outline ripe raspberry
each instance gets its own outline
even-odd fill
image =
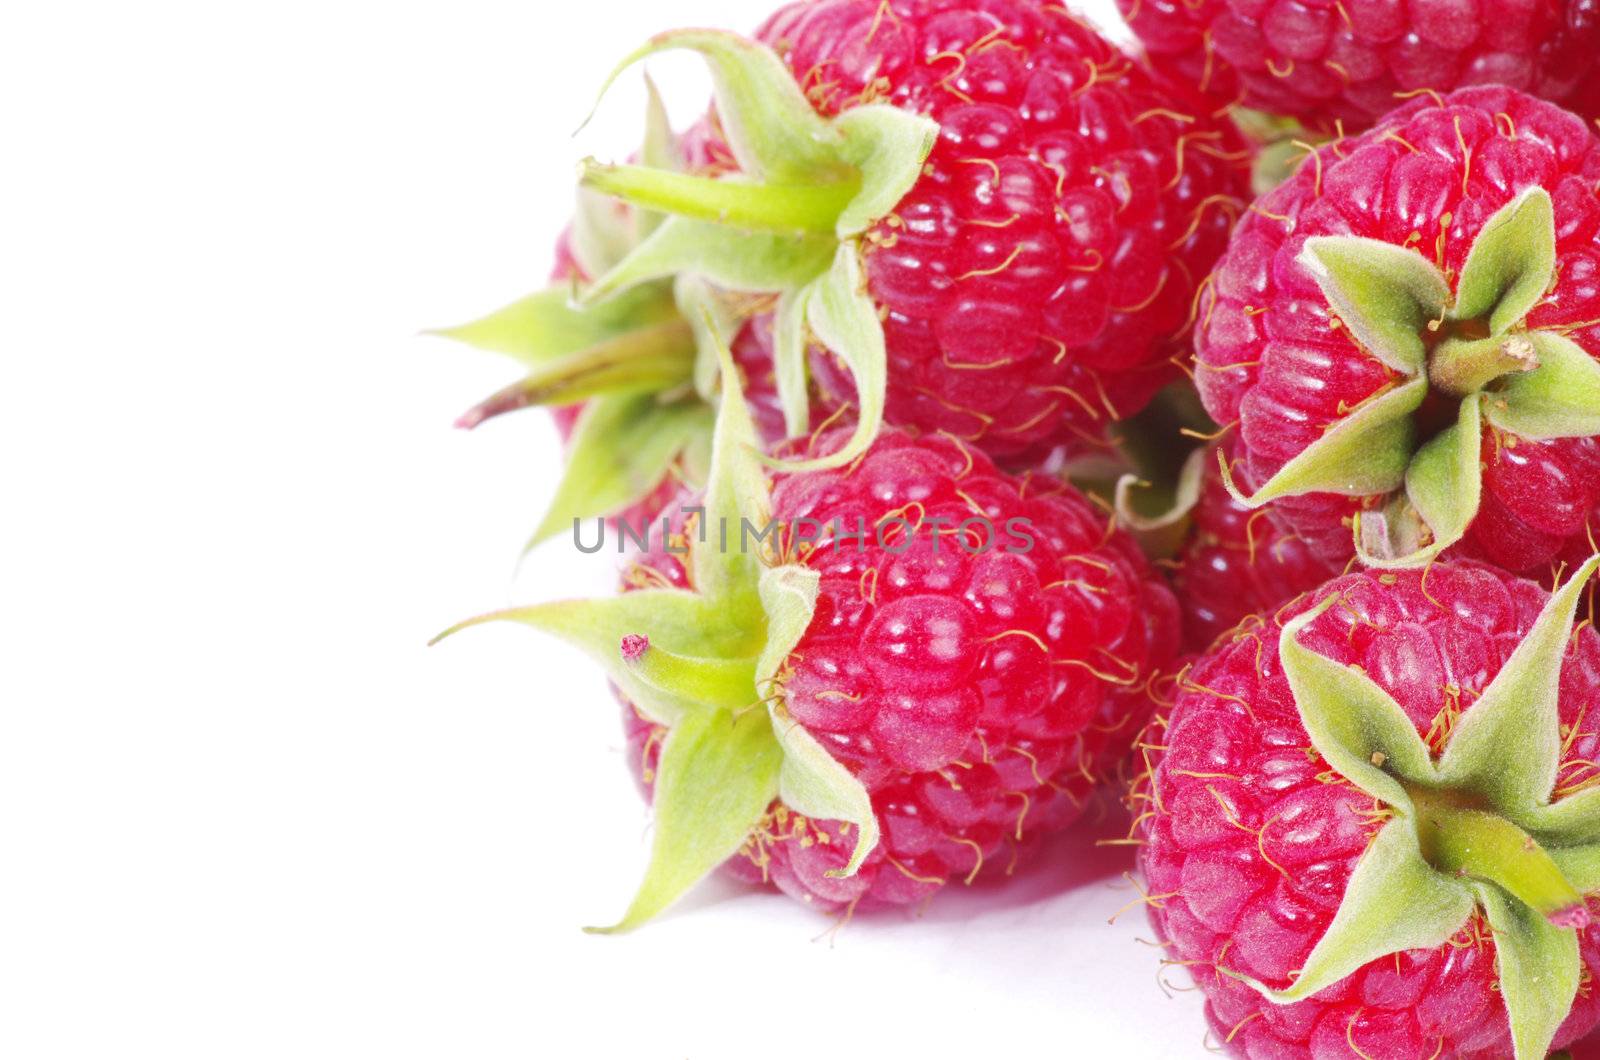
[[[1331,130],[1338,121],[1351,133],[1368,128],[1405,96],[1427,90],[1446,92],[1473,85],[1500,84],[1561,103],[1575,95],[1586,78],[1595,78],[1600,19],[1588,0],[1412,0],[1353,0],[1348,4],[1301,3],[1297,0],[1264,3],[1233,0],[1117,0],[1129,24],[1158,64],[1167,65],[1211,96]]]
[[[1189,968],[1203,993],[1213,1035],[1238,1057],[1504,1058],[1513,1055],[1508,1003],[1515,1008],[1518,1057],[1544,1057],[1540,1040],[1569,1043],[1600,1023],[1600,995],[1586,985],[1600,972],[1599,879],[1573,876],[1558,910],[1523,906],[1530,864],[1571,866],[1568,834],[1534,829],[1541,847],[1503,816],[1502,788],[1524,786],[1550,806],[1517,808],[1518,820],[1546,823],[1588,799],[1579,830],[1592,831],[1600,726],[1592,707],[1600,680],[1600,637],[1586,624],[1570,634],[1576,583],[1552,602],[1537,586],[1483,565],[1439,563],[1427,571],[1361,572],[1340,577],[1269,619],[1248,623],[1179,676],[1176,702],[1145,744],[1149,771],[1134,790],[1150,918],[1173,963]],[[1472,820],[1522,837],[1504,858],[1461,862],[1454,822]],[[1533,995],[1562,1006],[1542,1017],[1529,1014],[1527,978],[1508,966],[1496,943],[1525,958],[1535,951]],[[1407,769],[1445,776],[1456,753],[1484,767],[1455,789],[1443,781],[1415,784]],[[1387,893],[1374,884],[1376,867],[1400,865],[1414,874]],[[1259,990],[1283,987],[1299,977],[1314,978],[1291,1003],[1268,1000]],[[1351,943],[1343,970],[1328,968],[1319,939]],[[1352,682],[1381,689],[1384,711],[1373,711],[1349,692]],[[1468,749],[1492,718],[1506,724],[1499,739]],[[1518,674],[1533,681],[1530,695],[1503,695],[1504,684]],[[1401,729],[1348,732],[1381,713]],[[1389,784],[1401,805],[1371,794]],[[1530,936],[1549,942],[1549,949],[1523,949]],[[1473,888],[1490,904],[1474,907]],[[1432,900],[1431,912],[1409,908]]]
[[[787,65],[760,66],[756,45],[709,33],[668,34],[640,53],[678,46],[701,50],[718,70],[759,68],[771,78],[742,96],[721,85],[716,103],[743,173],[766,181],[731,198],[726,181],[668,184],[634,168],[592,166],[586,180],[594,188],[692,217],[693,246],[674,247],[679,271],[709,275],[734,288],[783,292],[797,302],[826,287],[853,301],[854,332],[819,316],[815,298],[801,325],[773,336],[782,379],[803,378],[805,354],[827,400],[861,406],[862,434],[842,456],[852,457],[879,421],[962,436],[1010,465],[1024,464],[1140,408],[1170,375],[1162,342],[1186,328],[1195,284],[1222,248],[1247,190],[1246,153],[1231,127],[1208,116],[1206,106],[1126,56],[1062,8],[1020,0],[993,0],[958,6],[936,0],[806,0],[780,9],[756,35]],[[802,148],[858,131],[861,143],[893,142],[895,150],[868,150],[846,137],[842,151],[895,171],[866,174],[867,187],[891,186],[866,205],[849,201],[839,159],[802,166],[791,155],[800,148],[765,143],[750,131],[757,117],[791,105],[817,124]],[[625,262],[609,291],[664,270],[662,247],[655,247],[650,268]],[[783,232],[782,256],[815,246],[814,263],[779,267],[779,249],[749,249]],[[887,112],[902,118],[892,135],[875,125]]]
[[[675,505],[626,572],[625,592],[609,600],[542,605],[504,614],[577,642],[605,664],[631,714],[630,743],[657,806],[656,863],[674,865],[667,891],[648,880],[625,925],[643,921],[728,857],[786,892],[826,910],[921,901],[951,880],[1006,873],[1043,836],[1075,820],[1094,784],[1121,758],[1149,711],[1148,681],[1174,654],[1178,629],[1176,602],[1125,534],[1114,530],[1088,500],[1060,480],[1008,476],[962,441],[885,430],[863,458],[842,469],[788,472],[758,466],[729,422],[742,415],[737,396],[725,400],[710,491],[702,501]],[[741,515],[755,528],[776,524],[764,558],[742,552]],[[846,442],[848,427],[780,451],[780,456],[810,456]]]
[[[1207,462],[1188,540],[1179,554],[1173,585],[1183,613],[1186,648],[1201,652],[1250,615],[1271,615],[1281,604],[1341,573],[1342,567],[1322,559],[1294,534],[1284,531],[1261,511],[1253,512],[1233,499],[1224,487],[1216,463]]]
[[[1239,227],[1200,301],[1196,379],[1207,410],[1218,422],[1239,426],[1239,485],[1256,488],[1253,500],[1330,562],[1341,563],[1356,549],[1374,563],[1420,563],[1451,545],[1515,572],[1537,572],[1579,534],[1600,495],[1600,260],[1600,143],[1576,116],[1504,87],[1465,89],[1441,101],[1417,99],[1364,136],[1325,147],[1255,206]]]

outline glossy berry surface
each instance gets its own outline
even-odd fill
[[[1172,582],[1183,613],[1185,649],[1200,652],[1251,615],[1271,615],[1280,605],[1343,572],[1343,566],[1321,558],[1296,535],[1278,526],[1263,510],[1252,511],[1235,501],[1224,488],[1218,466],[1208,459],[1189,537],[1178,557]]]
[[[1428,571],[1346,574],[1272,617],[1242,627],[1179,677],[1174,704],[1143,743],[1148,770],[1134,788],[1150,917],[1172,964],[1186,967],[1204,994],[1212,1036],[1231,1056],[1258,1058],[1498,1058],[1512,1055],[1505,1007],[1498,991],[1494,941],[1477,917],[1451,943],[1434,950],[1411,950],[1370,963],[1309,1000],[1277,1006],[1220,969],[1249,974],[1274,987],[1284,986],[1328,927],[1353,870],[1382,821],[1374,801],[1335,772],[1312,749],[1278,658],[1278,636],[1284,623],[1331,593],[1342,598],[1303,632],[1300,643],[1336,661],[1358,666],[1397,701],[1436,753],[1530,628],[1547,598],[1536,585],[1482,565],[1439,563]],[[1563,744],[1557,794],[1596,782],[1600,724],[1592,709],[1600,672],[1600,636],[1582,627],[1563,665],[1559,699]],[[1600,998],[1591,985],[1600,968],[1600,928],[1592,924],[1579,935],[1586,984],[1556,1041],[1559,1048],[1600,1023]]]
[[[1328,145],[1304,163],[1288,181],[1258,201],[1240,225],[1200,300],[1196,347],[1197,384],[1207,410],[1217,422],[1235,426],[1239,443],[1236,474],[1243,488],[1262,483],[1358,405],[1394,384],[1399,377],[1339,327],[1322,291],[1299,258],[1308,237],[1354,234],[1424,251],[1454,279],[1484,221],[1524,189],[1542,186],[1554,200],[1557,280],[1527,319],[1528,326],[1559,331],[1593,356],[1600,351],[1600,141],[1582,120],[1553,105],[1501,87],[1459,91],[1441,102],[1418,98],[1365,135]],[[1582,437],[1536,441],[1508,436],[1486,424],[1482,434],[1483,494],[1477,517],[1454,554],[1484,559],[1512,571],[1538,574],[1575,539],[1587,538],[1587,520],[1600,496],[1600,438]],[[1342,563],[1353,553],[1352,517],[1379,499],[1313,493],[1272,502],[1269,514],[1328,561]]]
[[[1234,133],[1209,116],[1210,107],[1133,61],[1061,7],[1019,0],[810,0],[780,9],[756,36],[783,56],[818,111],[830,116],[865,102],[885,102],[932,117],[942,129],[921,181],[867,236],[864,255],[870,293],[880,308],[889,345],[887,422],[928,432],[947,431],[1012,464],[1081,436],[1110,415],[1136,412],[1170,375],[1163,341],[1186,328],[1196,285],[1219,253],[1247,195],[1246,155]],[[840,403],[854,400],[852,379],[829,357],[816,350],[812,366],[825,394]]]
[[[822,574],[820,596],[810,626],[778,676],[783,708],[868,788],[883,840],[853,878],[827,876],[844,865],[851,847],[838,823],[803,819],[776,802],[730,868],[825,910],[916,903],[950,882],[1008,873],[1049,833],[1077,819],[1093,786],[1120,761],[1149,712],[1148,680],[1176,651],[1176,603],[1126,535],[1108,530],[1105,515],[1064,483],[1004,475],[981,453],[944,437],[919,439],[889,428],[863,459],[842,470],[775,475],[773,514],[784,530],[783,553]],[[683,556],[667,552],[658,532],[655,548],[635,558],[623,575],[625,588],[690,587]],[[632,760],[649,780],[663,731],[627,710]],[[695,535],[679,515],[670,543],[698,548]],[[846,535],[867,528],[862,545],[834,534],[836,525]],[[993,526],[993,545],[983,551],[985,526]]]
[[[1362,131],[1411,94],[1427,90],[1445,92],[1476,85],[1499,84],[1575,106],[1586,79],[1594,78],[1600,37],[1600,10],[1589,0],[1347,0],[1341,3],[1269,0],[1117,0],[1125,17],[1157,65],[1170,68],[1211,96],[1331,130],[1340,121],[1348,132]]]

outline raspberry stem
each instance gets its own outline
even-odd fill
[[[1585,928],[1589,919],[1584,897],[1571,885],[1553,859],[1533,837],[1502,816],[1476,808],[1450,792],[1414,788],[1410,793],[1416,812],[1416,825],[1423,856],[1436,870],[1447,875],[1471,877],[1494,883],[1559,927]]]
[[[1529,371],[1539,367],[1539,357],[1533,344],[1523,335],[1514,334],[1480,339],[1447,339],[1434,350],[1429,360],[1428,371],[1430,383],[1439,390],[1460,397],[1476,392],[1495,379],[1508,374]]]
[[[745,229],[783,234],[794,233],[833,234],[840,215],[862,189],[860,174],[846,173],[841,179],[810,184],[760,184],[688,175],[641,166],[602,164],[590,159],[580,164],[581,185],[628,202],[636,206]]]

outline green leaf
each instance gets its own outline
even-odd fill
[[[1410,820],[1400,816],[1384,826],[1356,866],[1331,925],[1313,949],[1291,987],[1277,991],[1249,977],[1228,971],[1279,1005],[1302,1000],[1330,986],[1371,961],[1409,949],[1434,949],[1446,943],[1464,926],[1474,911],[1473,891],[1466,885],[1435,872],[1422,858]]]
[[[1363,403],[1280,469],[1250,497],[1240,493],[1227,475],[1224,482],[1236,500],[1253,509],[1282,497],[1322,491],[1352,496],[1389,493],[1403,484],[1414,445],[1415,431],[1412,414],[1419,408],[1428,391],[1427,379],[1418,377]]]
[[[1387,242],[1354,236],[1321,236],[1309,238],[1299,259],[1319,284],[1329,304],[1359,342],[1388,367],[1412,377],[1422,372],[1428,355],[1421,335],[1433,324],[1443,320],[1452,295],[1447,280],[1437,267],[1417,252]]]
[[[815,470],[843,466],[865,452],[875,438],[882,421],[886,387],[886,349],[883,328],[871,297],[867,294],[857,246],[852,241],[839,246],[831,269],[812,289],[807,305],[807,319],[817,340],[842,361],[851,374],[856,388],[857,419],[854,431],[843,447],[829,456],[805,461],[782,462],[788,471]]]
[[[833,232],[837,219],[856,195],[860,184],[856,177],[825,182],[786,184],[755,183],[742,172],[713,177],[671,172],[638,165],[607,165],[590,159],[581,164],[580,185],[644,208],[723,225],[749,232],[768,232],[783,235]]]
[[[649,496],[671,472],[686,448],[695,437],[709,436],[713,427],[713,412],[702,403],[692,400],[663,405],[649,394],[598,397],[586,405],[577,422],[568,446],[564,470],[554,498],[528,544],[529,549],[572,528],[575,520],[612,515]]]
[[[654,838],[646,876],[622,921],[608,928],[589,930],[601,933],[628,932],[658,915],[723,862],[737,854],[777,794],[781,754],[765,717],[758,712],[707,711],[686,716],[670,728],[662,746],[654,790]]]
[[[1557,927],[1519,901],[1514,900],[1492,884],[1476,884],[1475,888],[1493,933],[1500,990],[1507,1007],[1516,1060],[1542,1060],[1547,1054],[1558,1030],[1571,1011],[1580,980],[1581,964],[1576,931]]]
[[[659,691],[640,679],[624,661],[620,648],[623,637],[640,633],[679,653],[701,656],[751,655],[760,648],[748,628],[732,624],[726,612],[701,596],[680,590],[643,590],[600,599],[557,601],[485,614],[455,625],[434,639],[434,644],[464,629],[492,622],[509,621],[527,625],[566,641],[599,663],[627,700],[654,722],[675,726],[688,716],[705,711],[703,704]]]
[[[1431,755],[1402,708],[1364,673],[1334,661],[1300,644],[1299,634],[1338,602],[1338,595],[1329,595],[1313,608],[1285,624],[1278,643],[1282,665],[1301,718],[1314,748],[1334,769],[1362,791],[1392,806],[1409,811],[1412,799],[1403,783],[1428,783],[1436,780]]]
[[[674,320],[678,314],[669,293],[662,286],[640,287],[599,305],[580,309],[573,306],[574,290],[561,285],[525,297],[478,320],[431,332],[482,349],[508,355],[531,367],[590,348],[636,330]]]
[[[833,123],[844,138],[842,157],[860,172],[861,181],[858,192],[838,216],[835,230],[841,241],[859,235],[892,211],[922,176],[922,166],[940,135],[938,122],[891,105],[875,104],[846,110]]]
[[[1553,803],[1532,808],[1517,815],[1517,822],[1548,844],[1560,846],[1579,846],[1600,843],[1600,785],[1584,789]]]
[[[802,437],[809,432],[810,397],[807,358],[808,335],[806,321],[807,307],[812,287],[808,286],[795,291],[784,292],[779,298],[774,317],[773,356],[776,387],[784,415],[786,433],[791,437]]]
[[[1472,707],[1463,713],[1438,764],[1439,782],[1446,787],[1471,789],[1507,816],[1548,802],[1557,774],[1561,750],[1558,709],[1559,678],[1583,586],[1600,563],[1599,556],[1591,558],[1551,597],[1531,629]]]
[[[620,264],[580,294],[583,305],[594,305],[637,285],[687,272],[696,273],[725,290],[756,293],[780,291],[804,285],[827,269],[837,243],[831,236],[784,236],[740,231],[704,221],[674,216],[667,219]]]
[[[672,128],[665,106],[654,81],[646,74],[644,78],[647,96],[645,131],[639,154],[640,162],[660,170],[682,171],[686,165],[679,142]],[[636,243],[649,237],[665,218],[655,211],[636,211],[634,239]],[[602,272],[592,272],[590,276],[599,276]]]
[[[702,29],[687,29],[660,34],[625,58],[608,78],[600,93],[602,97],[623,71],[647,57],[669,50],[686,49],[701,54],[711,70],[717,113],[731,149],[742,170],[752,178],[799,182],[839,173],[840,134],[815,112],[782,59],[767,46],[730,32]]]
[[[1600,894],[1600,843],[1590,843],[1580,846],[1552,849],[1550,853],[1565,877],[1577,891],[1586,895]]]
[[[1457,424],[1439,433],[1416,453],[1405,473],[1405,492],[1395,498],[1381,511],[1364,511],[1357,515],[1357,552],[1365,565],[1382,568],[1422,566],[1463,537],[1479,509],[1481,493],[1480,445],[1481,441],[1480,398],[1474,395],[1461,400]]]
[[[1527,332],[1526,337],[1537,353],[1539,368],[1510,377],[1504,388],[1487,396],[1486,416],[1500,429],[1535,440],[1600,434],[1600,363],[1574,341],[1553,332]]]
[[[712,446],[711,465],[705,500],[705,532],[691,556],[691,577],[695,588],[726,611],[736,621],[754,626],[762,625],[759,592],[762,557],[746,547],[742,519],[763,532],[771,519],[768,480],[761,459],[758,439],[730,352],[718,339],[722,389]]]
[[[1517,324],[1540,302],[1549,287],[1556,266],[1556,237],[1553,204],[1548,191],[1536,185],[1522,192],[1486,221],[1471,246],[1457,285],[1456,301],[1450,316],[1456,320],[1473,320],[1487,317],[1491,333],[1500,336]]]

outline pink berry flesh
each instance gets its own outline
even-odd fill
[[[916,903],[949,882],[1007,873],[1047,835],[1076,820],[1094,786],[1117,766],[1149,711],[1148,680],[1174,656],[1178,621],[1174,598],[1133,546],[1083,495],[1055,480],[1005,475],[980,453],[947,437],[918,438],[893,429],[884,431],[864,459],[843,470],[773,475],[773,509],[780,526],[805,518],[849,534],[866,527],[864,544],[835,538],[829,528],[812,544],[786,536],[784,553],[822,575],[814,619],[778,676],[783,708],[867,787],[884,833],[880,844],[853,878],[828,875],[844,866],[852,846],[839,822],[807,820],[776,802],[730,869],[826,910]],[[625,573],[624,588],[693,587],[682,555],[667,552],[658,533],[655,548],[637,557]],[[628,711],[631,759],[648,784],[663,731]],[[702,547],[679,515],[672,531],[682,545]],[[992,545],[983,548],[984,526],[994,527]]]
[[[1151,919],[1172,963],[1187,968],[1204,994],[1212,1036],[1239,1057],[1383,1057],[1388,1060],[1511,1056],[1507,1014],[1499,993],[1492,936],[1478,918],[1449,945],[1376,960],[1309,1000],[1276,1006],[1221,968],[1250,975],[1282,988],[1328,928],[1356,863],[1381,822],[1373,800],[1330,769],[1311,748],[1277,654],[1281,625],[1333,592],[1343,599],[1302,632],[1301,643],[1338,662],[1359,667],[1398,702],[1436,753],[1521,641],[1547,599],[1536,585],[1483,565],[1439,563],[1427,571],[1363,572],[1342,576],[1271,617],[1245,624],[1178,677],[1176,700],[1143,743],[1147,771],[1133,789],[1139,810],[1140,855]],[[1600,684],[1600,636],[1585,626],[1576,637],[1562,670],[1559,703],[1565,742],[1556,783],[1558,795],[1595,782],[1600,722],[1589,707]],[[1582,991],[1556,1042],[1569,1043],[1600,1023],[1600,996]],[[1587,978],[1600,972],[1600,930],[1591,923],[1578,935]]]
[[[1591,3],[1581,0],[1359,0],[1330,4],[1289,0],[1117,0],[1129,24],[1158,66],[1167,66],[1211,96],[1331,130],[1338,121],[1348,133],[1362,131],[1403,100],[1427,91],[1444,93],[1471,85],[1498,84],[1576,106],[1585,82],[1600,74],[1600,19]]]

